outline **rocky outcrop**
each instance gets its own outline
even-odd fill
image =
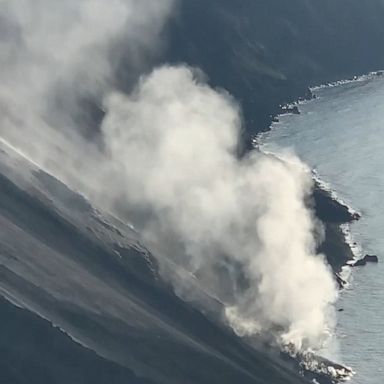
[[[207,75],[212,85],[225,89],[233,95],[242,105],[247,133],[252,135],[268,128],[274,116],[279,113],[280,106],[303,98],[308,99],[312,97],[309,87],[345,79],[384,68],[384,52],[377,48],[383,46],[384,38],[384,3],[380,0],[372,0],[365,2],[358,0],[325,0],[321,1],[293,0],[243,0],[239,2],[231,0],[181,0],[177,12],[165,31],[167,46],[163,62],[184,63],[201,68]]]
[[[285,105],[287,106],[283,106],[281,110],[281,114],[294,114],[299,115],[300,113],[300,111],[297,105]]]
[[[343,289],[347,284],[347,282],[341,277],[339,273],[334,273],[334,276],[338,285],[339,289]]]
[[[368,254],[364,256],[365,257],[357,261],[352,265],[355,267],[364,266],[368,263],[378,263],[379,261],[378,257],[375,255],[368,255]]]

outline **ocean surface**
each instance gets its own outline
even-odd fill
[[[353,240],[357,242],[356,254],[378,254],[381,263],[352,270],[348,288],[342,292],[337,308],[345,310],[338,313],[336,336],[338,351],[332,351],[333,357],[353,368],[356,374],[351,382],[357,384],[383,384],[384,378],[384,250],[384,77],[373,76],[342,84],[314,89],[317,99],[300,104],[301,115],[284,115],[272,126],[272,130],[261,137],[261,148],[265,151],[280,154],[287,150],[293,151],[316,172],[319,177],[342,200],[362,215],[361,220],[353,224],[350,229]]]

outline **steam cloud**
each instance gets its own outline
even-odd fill
[[[78,142],[77,135],[95,136],[92,118],[95,106],[100,105],[104,96],[119,85],[117,75],[121,69],[119,65],[124,61],[124,76],[128,82],[133,80],[161,45],[158,36],[172,9],[173,0],[0,0],[0,82],[0,134],[18,142],[22,141],[34,158],[41,163],[53,162],[59,165],[66,160],[66,152],[72,151],[71,164],[74,155],[94,150],[91,145]],[[46,158],[46,151],[41,151],[42,144],[50,149],[50,153],[56,151],[56,159],[50,155]],[[76,162],[81,166],[82,156]],[[21,129],[29,134],[20,134]]]
[[[133,222],[158,257],[161,266],[171,260],[176,269],[188,272],[201,288],[224,304],[226,320],[241,337],[268,330],[284,344],[292,343],[298,348],[320,345],[329,325],[331,306],[337,295],[331,272],[322,255],[315,255],[315,222],[305,203],[313,185],[309,174],[294,156],[287,163],[254,151],[241,160],[236,155],[241,125],[239,107],[229,94],[209,88],[199,71],[183,66],[175,67],[163,66],[144,76],[130,93],[118,92],[115,76],[123,51],[128,71],[134,72],[144,66],[147,58],[159,47],[158,35],[172,9],[172,1],[98,0],[35,0],[2,0],[0,4],[0,29],[4,31],[0,45],[1,78],[0,103],[0,135],[56,176],[87,195],[98,204]],[[84,99],[102,103],[104,114],[95,139],[84,135],[89,122],[83,115]],[[189,285],[164,268],[163,275],[174,283],[176,291],[186,297],[193,294]]]

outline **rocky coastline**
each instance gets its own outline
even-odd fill
[[[341,289],[347,284],[340,276],[343,267],[348,265],[354,267],[359,267],[364,266],[368,263],[376,263],[379,261],[377,255],[366,255],[358,259],[353,248],[356,244],[351,244],[347,239],[346,228],[351,224],[361,218],[360,214],[349,207],[335,196],[331,190],[326,188],[314,173],[314,185],[312,197],[312,207],[316,217],[320,220],[323,225],[324,231],[324,237],[318,247],[318,252],[325,255],[329,264],[333,269],[336,281]],[[286,104],[280,105],[276,114],[270,117],[272,122],[269,126],[261,135],[270,130],[273,123],[279,121],[279,117],[286,114],[293,114],[300,115],[300,103],[308,101],[316,98],[315,90],[320,88],[337,86],[351,82],[362,81],[377,77],[383,76],[384,71],[378,70],[359,76],[353,76],[344,80],[335,81],[322,85],[310,88],[301,96],[295,101]],[[253,138],[253,147],[258,147],[263,138],[259,139],[260,133]]]

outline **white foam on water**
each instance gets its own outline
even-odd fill
[[[341,80],[329,83],[316,86],[310,87],[311,92],[315,92],[323,89],[339,87],[343,85],[371,80],[377,77],[382,76],[383,72],[384,71],[380,70],[378,71],[374,71],[364,75],[358,76],[356,76],[351,79],[349,79]]]

